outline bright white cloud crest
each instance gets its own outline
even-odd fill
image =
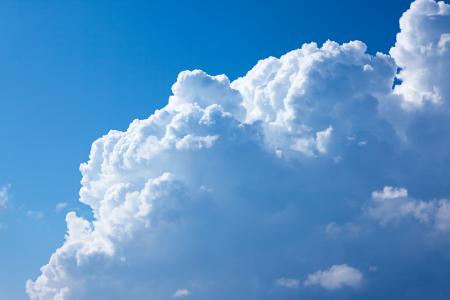
[[[450,6],[442,1],[436,2],[433,0],[420,0],[412,3],[411,8],[404,14],[400,20],[400,26],[401,30],[397,37],[397,42],[390,52],[398,65],[401,69],[399,77],[403,82],[395,88],[395,93],[400,94],[403,100],[403,103],[407,108],[421,106],[427,103],[438,104],[445,106],[448,110],[448,103],[446,103],[450,94],[450,88],[448,82],[448,71],[450,67]]]
[[[324,188],[312,189],[307,180],[352,176],[338,171],[339,164],[353,170],[362,161],[371,161],[373,153],[389,155],[406,146],[394,132],[408,134],[408,124],[397,121],[404,117],[413,122],[408,105],[414,103],[416,109],[428,101],[433,105],[448,105],[448,85],[445,78],[449,74],[448,27],[441,25],[449,22],[449,5],[428,0],[418,0],[401,19],[401,29],[391,55],[367,53],[364,43],[356,41],[340,45],[329,41],[319,48],[315,43],[307,44],[278,58],[268,58],[260,61],[247,75],[232,82],[224,75],[212,76],[198,70],[181,72],[174,86],[167,105],[144,120],[134,120],[126,131],[112,131],[93,143],[88,162],[81,165],[82,181],[79,200],[92,209],[93,221],[69,212],[66,217],[68,231],[63,245],[55,251],[37,279],[27,281],[27,292],[31,299],[47,300],[96,299],[161,299],[191,295],[199,299],[229,299],[224,290],[241,291],[244,299],[261,299],[265,292],[261,286],[274,280],[269,270],[278,266],[300,268],[298,254],[304,248],[299,231],[305,223],[321,220],[302,212],[313,207],[306,199],[314,199],[313,192],[318,190],[328,199]],[[363,273],[346,265],[334,265],[330,269],[310,275],[304,284],[333,289],[346,286],[359,287]],[[448,203],[407,202],[393,205],[395,211],[388,219],[409,213],[420,220],[430,218],[430,209],[438,227],[447,227]],[[406,190],[387,188],[373,195],[377,204],[407,198]],[[380,204],[371,213],[382,222],[387,222],[384,205]],[[402,84],[392,89],[398,65]],[[300,282],[282,280],[279,284],[293,286]],[[292,260],[281,263],[277,258],[292,255]],[[358,141],[364,141],[365,148],[358,146]],[[259,276],[256,267],[264,269]],[[270,242],[276,235],[277,243]]]

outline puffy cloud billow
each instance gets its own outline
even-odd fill
[[[312,274],[310,274],[305,282],[305,286],[315,285],[319,285],[326,289],[337,289],[348,286],[349,287],[356,288],[360,286],[362,282],[363,278],[362,273],[358,270],[345,264],[340,265],[335,265],[331,266],[328,270],[322,271],[318,271]]]
[[[53,253],[37,278],[27,282],[26,289],[30,299],[48,300],[103,299],[168,299],[173,298],[218,299],[366,299],[444,299],[450,292],[450,286],[445,283],[450,273],[442,264],[450,264],[447,233],[450,226],[450,206],[446,200],[416,200],[408,196],[406,189],[388,186],[404,186],[420,199],[444,199],[449,196],[450,130],[449,94],[450,5],[432,0],[416,0],[402,17],[396,43],[389,54],[369,54],[364,43],[356,40],[342,45],[329,41],[321,46],[311,42],[278,58],[272,57],[259,61],[246,75],[231,82],[225,75],[211,76],[200,70],[180,72],[166,106],[156,111],[147,120],[134,120],[126,131],[111,131],[93,143],[88,162],[81,165],[82,181],[79,200],[91,209],[92,217],[82,217],[71,211],[66,216],[67,232],[63,245]],[[416,220],[417,226],[401,225],[404,218]],[[359,228],[350,235],[340,234],[348,228]],[[423,222],[437,230],[423,230]],[[378,226],[392,223],[396,220],[397,226]],[[323,266],[333,266],[322,272]]]

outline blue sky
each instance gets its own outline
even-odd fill
[[[320,46],[328,39],[341,43],[359,39],[366,44],[368,56],[380,51],[387,54],[395,44],[401,15],[409,8],[411,1],[343,1],[216,1],[207,5],[202,1],[180,1],[176,3],[137,1],[130,4],[119,1],[3,1],[0,5],[0,131],[3,137],[0,149],[0,185],[8,189],[8,205],[0,211],[0,300],[26,299],[25,282],[40,275],[39,268],[47,263],[51,254],[63,244],[66,230],[65,214],[71,209],[91,220],[92,209],[78,202],[81,176],[78,165],[88,160],[92,142],[112,129],[125,130],[133,119],[145,119],[158,109],[166,105],[178,73],[184,70],[200,69],[211,75],[226,74],[230,81],[244,75],[261,59],[271,56],[278,57],[314,40]],[[410,120],[409,115],[402,119],[393,107],[384,122],[394,125],[388,130],[377,121],[348,134],[344,125],[323,123],[323,117],[309,117],[312,137],[301,137],[288,147],[284,146],[285,135],[266,128],[263,135],[268,137],[267,152],[283,150],[287,163],[281,166],[253,143],[246,133],[235,133],[243,148],[228,146],[210,154],[212,162],[218,154],[230,156],[230,164],[239,165],[248,158],[248,169],[268,173],[259,180],[284,187],[289,191],[267,190],[268,196],[287,198],[291,192],[295,192],[299,181],[308,186],[319,185],[333,163],[314,159],[318,166],[311,165],[308,156],[330,155],[330,161],[345,158],[341,146],[333,146],[324,152],[318,137],[333,133],[345,135],[350,144],[355,138],[362,145],[373,137],[385,136],[390,140],[392,132],[415,133],[409,140],[411,145],[429,136],[428,144],[405,150],[404,160],[399,160],[396,168],[388,168],[399,156],[389,142],[379,138],[365,155],[352,148],[347,155],[356,158],[330,174],[344,177],[350,181],[335,184],[343,203],[311,212],[327,226],[333,222],[355,225],[362,231],[356,207],[378,205],[371,193],[390,185],[406,186],[412,197],[392,197],[388,188],[383,199],[399,199],[411,206],[428,203],[429,209],[439,211],[443,206],[436,200],[450,197],[445,180],[447,160],[447,136],[441,146],[431,125],[421,134],[423,120],[436,119],[437,124],[447,130],[446,115],[436,116],[428,112],[404,128],[403,120]],[[442,248],[424,245],[417,252],[417,268],[429,278],[410,278],[430,288],[445,285],[441,278],[447,274],[438,264],[449,261]],[[298,285],[294,276],[305,276],[334,265],[341,266],[353,279],[358,268],[366,279],[370,262],[362,263],[362,259],[340,257],[334,263],[328,256],[322,266],[312,264],[305,271],[277,270],[277,276],[292,277],[291,285]],[[292,249],[303,249],[305,257],[312,256],[314,251],[303,248],[301,243],[312,243],[324,248],[327,244],[315,236],[315,228],[300,230],[304,236],[293,242],[284,236],[279,242],[287,248],[261,251],[261,258]],[[341,253],[356,253],[358,248],[373,242],[377,250],[385,239],[395,239],[395,235],[376,227],[377,240],[373,241],[366,234],[359,240],[342,243]],[[392,78],[390,63],[386,61],[372,67],[383,75],[358,82],[357,86],[371,86]],[[405,89],[396,94],[405,103],[415,103],[420,91],[408,92],[409,85],[418,86],[416,79],[404,73]],[[379,292],[370,292],[374,286],[387,287],[373,279],[361,285],[350,281],[367,300],[384,296]],[[184,174],[181,166],[194,165],[198,158],[176,157],[173,163],[180,166],[156,166],[158,170]],[[241,286],[229,284],[251,300],[254,294],[267,299],[279,299],[278,289],[253,294]],[[224,209],[224,225],[234,218],[227,216],[253,207],[233,202]],[[180,96],[173,102],[181,106],[192,93],[190,84],[179,78]],[[246,186],[237,188],[242,198],[256,196],[257,180],[252,178]],[[239,175],[219,164],[203,168],[230,178]],[[308,291],[282,295],[286,297],[308,296],[312,299],[325,299],[332,296]],[[345,190],[351,180],[358,180],[352,196],[366,196],[367,204],[354,200]],[[443,76],[434,79],[437,86],[445,84],[448,64],[437,63]],[[401,54],[392,54],[398,67],[413,70]],[[272,260],[274,266],[259,270],[262,278],[270,278],[277,262]],[[223,288],[199,290],[202,297],[213,296]],[[275,211],[290,213],[288,208],[295,205],[286,200]],[[384,222],[378,213],[379,206],[369,210],[373,220]],[[331,97],[313,90],[310,99],[327,99]],[[228,252],[246,257],[246,253],[227,244]],[[306,199],[314,198],[314,187],[300,193]],[[436,31],[449,32],[447,16]],[[272,205],[257,204],[262,213],[272,210]],[[232,86],[244,94],[245,80]],[[440,153],[439,160],[422,159],[431,153]],[[314,208],[313,201],[301,205],[301,211]],[[340,224],[337,230],[341,234],[353,226]],[[170,275],[170,268],[161,265],[162,277]],[[322,194],[320,203],[325,204],[334,197]],[[263,236],[253,243],[277,242]],[[204,229],[190,228],[186,232],[204,234]],[[273,174],[290,177],[281,184]],[[405,285],[407,280],[393,275],[393,280]],[[377,261],[381,266],[389,260],[386,254]],[[373,160],[386,167],[383,171],[374,167]],[[195,295],[195,284],[189,283],[189,293]],[[332,71],[353,73],[350,67]],[[159,236],[162,244],[171,249],[171,244]],[[344,262],[350,266],[360,263],[360,267],[345,269]],[[393,249],[397,258],[404,246]],[[329,122],[346,123],[334,116]],[[66,203],[67,207],[57,210],[57,203]],[[250,228],[248,232],[258,236],[258,229]],[[429,256],[430,252],[439,254],[435,261]],[[321,80],[312,76],[312,80],[320,87]],[[365,106],[356,111],[365,117]],[[213,128],[219,137],[224,128]],[[435,299],[444,299],[437,288]],[[445,86],[441,98],[448,101]],[[347,80],[329,90],[338,90]],[[384,94],[381,88],[370,95]],[[199,278],[207,276],[212,271],[206,270]],[[345,299],[348,295],[344,292],[336,296]],[[308,176],[293,167],[309,171]],[[429,86],[426,80],[422,80],[425,91]],[[251,217],[237,214],[236,219]],[[163,287],[154,295],[163,295]],[[292,149],[303,154],[289,154]],[[218,277],[228,278],[226,271]],[[410,160],[419,161],[411,167]],[[252,162],[252,152],[258,153]],[[247,251],[255,251],[249,244]],[[149,257],[146,262],[158,259]]]

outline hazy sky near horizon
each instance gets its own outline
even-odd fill
[[[34,299],[120,299],[128,286],[135,299],[169,299],[173,297],[204,299],[293,299],[422,298],[444,299],[450,290],[446,265],[450,264],[448,234],[450,215],[450,190],[447,179],[449,162],[448,67],[450,33],[449,8],[431,0],[419,0],[405,20],[404,35],[397,39],[400,18],[412,1],[342,1],[213,1],[206,5],[204,1],[133,1],[3,1],[0,6],[0,131],[3,136],[0,151],[0,300],[28,299],[24,286],[28,279],[28,295]],[[134,119],[145,120],[158,109],[164,110],[150,121],[135,122],[125,134],[113,133],[92,144],[111,130],[125,131]],[[63,269],[67,276],[39,271],[46,264],[49,270]],[[49,257],[63,245],[59,254],[50,264]],[[404,77],[394,79],[400,67]],[[63,242],[69,224],[68,238]]]

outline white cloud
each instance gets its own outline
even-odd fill
[[[328,270],[322,271],[318,271],[308,276],[305,282],[305,286],[317,285],[330,290],[342,288],[347,286],[348,287],[357,288],[362,284],[363,274],[358,270],[345,264],[340,265],[335,265],[331,266]]]
[[[370,56],[362,42],[353,42],[341,45],[329,41],[320,48],[315,44],[308,44],[277,59],[263,60],[244,77],[230,84],[224,75],[210,76],[200,71],[182,72],[173,87],[173,93],[167,106],[157,111],[147,119],[133,121],[125,132],[111,131],[92,145],[89,161],[80,167],[82,174],[80,201],[91,207],[95,220],[89,221],[72,213],[67,214],[68,231],[64,245],[56,251],[36,281],[27,282],[27,291],[32,299],[51,299],[63,293],[66,299],[94,297],[96,289],[92,289],[92,276],[77,276],[72,270],[90,270],[91,261],[101,259],[112,260],[107,266],[122,265],[120,257],[138,257],[136,247],[148,255],[144,260],[151,260],[158,247],[174,247],[170,244],[171,228],[187,230],[205,218],[212,218],[216,224],[221,217],[211,216],[202,211],[204,206],[241,205],[251,202],[241,197],[261,198],[261,192],[247,182],[257,174],[274,192],[279,193],[278,185],[273,185],[272,171],[282,170],[290,159],[304,159],[310,156],[329,157],[333,162],[332,146],[363,127],[358,120],[357,129],[348,121],[346,126],[341,126],[340,118],[355,117],[354,104],[363,103],[390,90],[389,82],[385,77],[393,77],[394,67],[391,59],[384,55]],[[374,106],[360,116],[367,122],[377,124]],[[153,251],[148,251],[145,245],[160,239],[169,245],[152,245]],[[250,194],[246,194],[235,188],[237,184],[248,190]],[[144,286],[137,282],[135,298],[141,296],[137,291]],[[242,211],[252,217],[254,207]],[[368,63],[373,69],[369,74],[363,69]],[[103,270],[105,274],[113,274],[120,277],[120,273]],[[202,191],[201,186],[208,186],[212,192]],[[222,220],[224,226],[234,218]],[[306,145],[299,147],[299,141],[306,141]],[[209,219],[203,226],[211,227]],[[235,215],[233,211],[222,215]],[[298,189],[295,183],[290,189]],[[258,204],[260,210],[266,206]]]
[[[436,230],[445,231],[450,230],[450,201],[445,199],[441,200],[423,201],[408,197],[408,191],[404,188],[398,188],[386,186],[382,191],[374,191],[372,194],[372,202],[367,211],[368,215],[379,222],[383,225],[386,225],[393,222],[397,222],[405,218],[412,218],[424,224],[432,224]]]
[[[261,281],[272,282],[276,275],[258,271],[268,265],[294,269],[297,255],[288,256],[285,252],[298,253],[308,246],[299,242],[297,230],[308,230],[307,226],[324,216],[320,212],[330,213],[335,206],[343,210],[340,196],[368,185],[363,180],[381,180],[385,170],[379,170],[402,156],[397,154],[405,147],[395,135],[397,123],[388,123],[385,108],[396,101],[405,102],[416,92],[405,91],[413,84],[406,70],[415,70],[415,62],[408,61],[401,50],[392,50],[393,57],[380,53],[373,55],[368,54],[364,43],[357,41],[341,44],[329,41],[320,47],[314,43],[307,44],[280,57],[261,60],[244,76],[232,82],[224,75],[212,76],[198,70],[181,72],[175,83],[167,105],[154,113],[147,119],[133,121],[126,131],[111,131],[93,143],[88,161],[80,166],[82,174],[80,200],[92,210],[92,218],[81,217],[70,211],[66,216],[67,232],[64,242],[52,255],[37,278],[27,282],[27,292],[31,299],[42,300],[107,299],[161,299],[177,290],[181,283],[198,287],[194,292],[197,300],[211,299],[225,290],[233,290],[237,299],[241,290],[246,296]],[[407,215],[425,222],[432,222],[440,230],[450,227],[449,206],[445,200],[428,203],[409,200],[406,189],[386,187],[383,191],[374,192],[370,214],[382,223]],[[360,271],[344,264],[309,275],[304,285],[319,285],[328,289],[360,286],[363,276]],[[404,71],[402,76],[404,87],[392,92],[392,85],[397,69],[393,56]],[[350,232],[354,225],[340,226],[333,224],[327,229],[331,234]],[[429,93],[429,85],[413,85],[420,95]],[[417,115],[405,110],[396,114],[396,120]],[[277,284],[296,286],[300,281],[285,278]],[[443,28],[436,28],[419,34],[434,35]],[[423,15],[409,12],[410,23]],[[445,37],[438,43],[443,50],[446,46]],[[357,141],[370,141],[363,147],[358,146]],[[395,49],[405,42],[401,35]],[[363,172],[364,166],[370,166],[370,172]],[[446,138],[438,129],[436,136]],[[379,157],[390,158],[383,164]],[[439,90],[440,96],[446,98],[445,93]],[[350,143],[348,137],[358,137]]]
[[[392,81],[395,75],[396,67],[391,57],[379,53],[373,56],[366,53],[366,45],[358,40],[341,45],[328,40],[321,48],[315,43],[305,44],[299,49],[291,51],[278,59],[272,57],[259,61],[257,65],[244,76],[231,83],[231,87],[240,91],[246,111],[246,123],[261,122],[267,147],[276,151],[284,157],[290,158],[295,157],[300,153],[309,157],[332,154],[333,145],[341,143],[349,136],[365,130],[365,126],[376,126],[378,121],[376,107],[373,103],[376,99],[386,97],[391,94]],[[372,71],[366,72],[369,65]]]
[[[315,137],[299,138],[294,140],[291,149],[312,157],[318,154],[327,154],[327,146],[329,143],[332,133],[332,127],[328,127],[328,128],[322,131],[317,132]]]
[[[398,76],[403,82],[395,88],[395,93],[401,95],[404,101],[403,105],[407,108],[416,108],[428,103],[449,106],[445,102],[449,100],[450,92],[450,86],[448,83],[448,71],[450,68],[450,39],[448,38],[450,33],[450,6],[442,1],[437,2],[433,0],[417,0],[412,3],[410,9],[404,13],[400,20],[400,31],[397,36],[397,40],[395,45],[389,52],[394,59],[401,70]]]
[[[0,188],[0,209],[4,209],[8,206],[9,198],[9,193],[10,185],[5,185],[1,187]]]
[[[280,287],[289,288],[296,288],[300,286],[301,282],[299,279],[287,278],[284,277],[276,279],[275,284]]]
[[[190,292],[186,289],[181,289],[177,290],[174,294],[173,297],[176,298],[186,297],[190,295]]]
[[[388,186],[385,186],[382,191],[376,191],[372,192],[372,197],[375,201],[382,202],[386,200],[389,200],[399,198],[404,198],[408,196],[408,193],[406,189],[401,187],[399,188],[392,187]]]

